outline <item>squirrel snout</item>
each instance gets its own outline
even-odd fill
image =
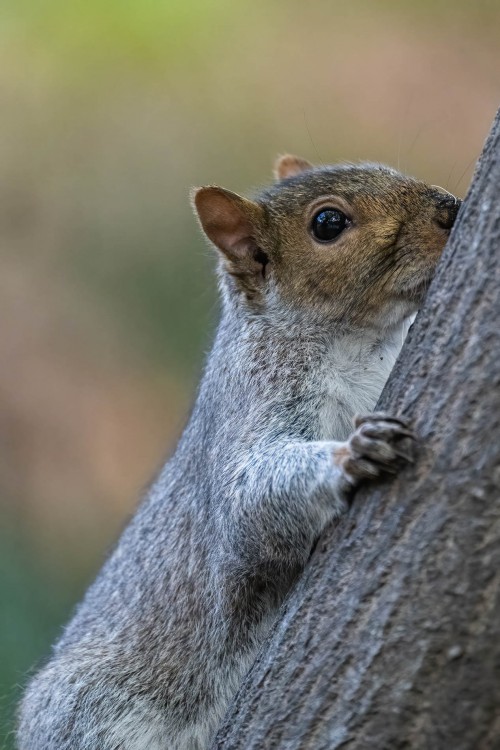
[[[440,199],[437,206],[437,215],[435,220],[439,227],[449,231],[453,227],[461,205],[462,205],[462,200],[450,195],[445,198]]]

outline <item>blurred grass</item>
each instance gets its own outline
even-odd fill
[[[249,1],[153,0],[4,0],[0,9],[0,303],[1,335],[0,406],[0,747],[12,748],[12,707],[27,670],[44,654],[149,480],[180,433],[210,340],[217,312],[212,255],[199,233],[187,201],[191,185],[217,183],[245,192],[268,180],[275,153],[294,150],[315,162],[365,159],[385,161],[463,195],[498,102],[500,89],[498,36],[500,5],[496,2],[380,0]]]

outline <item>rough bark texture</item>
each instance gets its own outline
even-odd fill
[[[380,402],[381,409],[409,417],[421,439],[414,464],[396,478],[358,492],[349,515],[322,537],[304,574],[286,604],[279,622],[238,694],[214,743],[214,749],[358,750],[362,749],[477,750],[500,748],[500,119],[498,115],[425,306],[413,327]]]

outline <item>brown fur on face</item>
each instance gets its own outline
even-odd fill
[[[237,286],[255,305],[266,306],[266,284],[273,283],[283,301],[293,307],[314,310],[332,319],[360,325],[381,325],[414,312],[422,301],[456,216],[460,202],[452,196],[387,167],[375,164],[329,166],[314,168],[304,160],[286,154],[274,168],[279,181],[258,195],[255,201],[248,201],[224,190],[224,208],[220,210],[220,188],[201,188],[195,193],[194,201],[204,231],[225,256],[227,270],[237,278]],[[316,214],[327,207],[342,211],[350,223],[333,242],[321,243],[314,238],[310,227]],[[227,237],[238,237],[239,258],[228,245]],[[217,206],[217,227],[214,232],[213,206]]]

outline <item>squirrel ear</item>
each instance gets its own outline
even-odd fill
[[[263,253],[259,249],[256,237],[263,218],[263,210],[259,205],[232,192],[216,186],[210,186],[193,189],[191,193],[192,204],[201,224],[202,229],[208,238],[226,257],[239,272],[253,273],[257,271],[262,271]]]
[[[276,181],[280,181],[279,180],[294,176],[304,171],[314,169],[313,165],[308,161],[300,157],[289,154],[285,154],[278,157],[275,162],[273,172]]]

